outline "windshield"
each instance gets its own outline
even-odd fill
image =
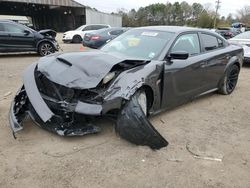
[[[162,31],[146,30],[139,29],[135,29],[127,32],[121,35],[105,45],[101,50],[102,50],[109,53],[115,53],[129,57],[139,59],[152,59],[158,56],[169,41],[174,35],[174,33]]]
[[[81,26],[74,30],[79,30],[77,31],[84,29],[82,28],[86,25],[82,25],[84,26]]]
[[[250,39],[250,31],[246,32],[245,32],[238,35],[233,38],[235,39]]]

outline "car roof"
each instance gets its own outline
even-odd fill
[[[14,23],[18,23],[11,20],[0,19],[0,23],[1,22]]]
[[[101,26],[111,26],[107,24],[86,24],[79,27],[88,26],[96,25]]]
[[[152,30],[161,31],[165,31],[175,33],[179,33],[191,31],[204,32],[206,32],[214,34],[215,33],[207,29],[203,29],[190,27],[182,26],[148,26],[144,27],[139,27],[134,29],[145,29]]]
[[[125,27],[114,27],[110,28],[105,28],[93,31],[93,32],[90,33],[93,34],[97,34],[104,33],[107,32],[105,33],[118,30],[122,30],[126,31],[128,29]]]

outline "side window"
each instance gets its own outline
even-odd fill
[[[107,26],[103,25],[93,25],[93,30],[99,30],[100,29],[107,28]]]
[[[123,33],[123,30],[116,30],[109,32],[111,35],[119,35]]]
[[[106,25],[101,25],[101,29],[106,28],[110,28]]]
[[[201,38],[204,46],[205,51],[209,51],[214,50],[218,48],[219,48],[219,42],[217,37],[207,34],[201,34]]]
[[[91,25],[87,26],[81,31],[86,31],[93,30],[93,26]]]
[[[102,28],[100,25],[94,25],[92,26],[93,30],[98,30]]]
[[[177,40],[173,46],[171,50],[171,52],[183,51],[187,52],[191,55],[201,54],[200,53],[200,44],[199,39],[197,34],[185,34],[181,36],[177,39]]]
[[[0,32],[1,32],[5,31],[4,27],[2,23],[0,23]]]
[[[4,23],[3,26],[4,24],[5,31],[13,33],[23,33],[24,32],[24,28],[20,27],[20,26],[8,23]]]

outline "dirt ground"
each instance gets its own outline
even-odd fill
[[[39,56],[34,54],[17,55],[0,55],[0,62],[0,139],[0,188],[27,187],[57,188],[98,187],[141,187],[145,188],[150,187],[165,188],[180,187],[188,187],[192,188],[201,187],[205,188],[220,187],[230,188],[237,187],[250,188],[250,66],[243,67],[240,76],[238,87],[231,96],[223,96],[215,93],[208,95],[170,111],[162,113],[150,119],[162,135],[169,141],[170,145],[158,151],[153,151],[147,147],[136,146],[118,137],[114,130],[114,123],[107,120],[97,120],[103,129],[100,134],[74,138],[66,138],[55,135],[39,128],[28,119],[24,126],[24,130],[17,134],[17,140],[13,139],[8,122],[8,112],[11,101],[22,82],[21,74],[28,65],[38,60]],[[65,51],[79,51],[81,45],[71,44],[60,44]]]

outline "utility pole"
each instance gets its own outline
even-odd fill
[[[214,21],[214,29],[215,29],[217,24],[217,20],[218,10],[219,10],[221,1],[219,0],[218,0],[214,3],[216,3],[216,11]]]

